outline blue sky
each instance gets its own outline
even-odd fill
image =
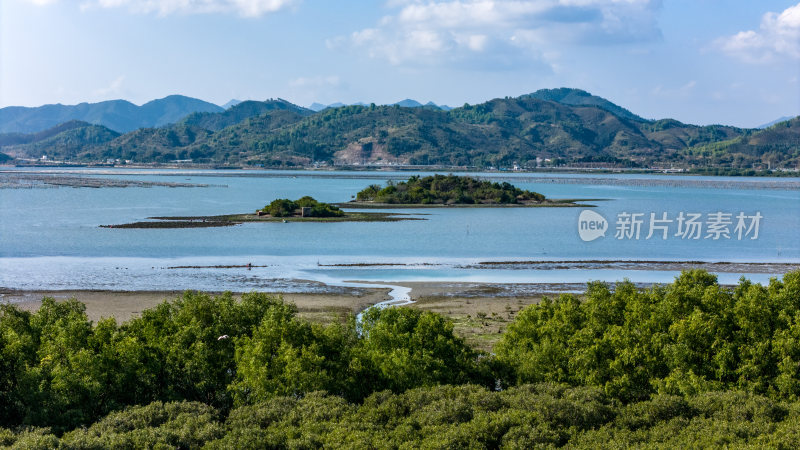
[[[138,104],[172,94],[182,94],[221,104],[231,99],[262,99],[278,97],[306,106],[314,102],[364,102],[389,103],[408,98],[455,106],[528,93],[541,88],[577,87],[604,97],[646,118],[672,118],[696,124],[719,123],[751,127],[784,116],[800,114],[800,15],[799,1],[705,0],[409,0],[365,1],[291,0],[1,0],[0,5],[0,106],[57,103],[71,104],[123,98]]]

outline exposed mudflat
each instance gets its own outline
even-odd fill
[[[0,188],[12,189],[51,188],[67,187],[80,188],[93,188],[160,187],[189,188],[222,187],[227,187],[227,185],[217,185],[186,183],[145,181],[126,179],[119,179],[58,174],[5,172],[0,171]]]
[[[281,217],[273,217],[268,215],[260,216],[253,214],[238,214],[211,216],[149,217],[147,221],[143,221],[121,224],[100,225],[101,228],[117,228],[121,229],[142,228],[170,229],[179,228],[203,228],[233,226],[248,222],[288,223],[293,222],[392,222],[410,220],[425,220],[427,219],[397,213],[359,212],[350,212],[338,217],[303,217],[299,216]]]
[[[40,290],[28,291],[0,289],[0,302],[13,304],[25,310],[34,311],[38,309],[43,297],[52,297],[58,300],[77,299],[85,304],[88,317],[94,321],[104,318],[112,317],[121,322],[138,316],[146,309],[152,308],[167,300],[172,300],[182,295],[181,291],[119,291],[97,290],[64,290],[52,291]],[[313,320],[324,321],[339,320],[348,314],[354,314],[382,301],[389,299],[388,293],[389,289],[381,288],[348,288],[334,287],[327,293],[273,293],[297,306],[300,315]],[[239,297],[242,293],[235,293],[234,297]]]
[[[676,271],[696,269],[701,269],[711,272],[736,273],[784,273],[800,269],[800,263],[766,263],[744,262],[714,262],[692,261],[663,261],[615,260],[575,260],[571,261],[490,261],[461,266],[461,268],[470,269],[537,270],[562,270],[566,269],[585,270],[609,269],[626,270],[647,270]]]

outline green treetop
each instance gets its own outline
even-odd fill
[[[356,197],[356,201],[398,204],[519,204],[541,202],[545,200],[544,196],[538,193],[520,189],[506,182],[500,183],[482,180],[470,177],[450,175],[436,175],[424,177],[413,176],[407,181],[396,183],[389,182],[386,187],[372,185],[359,192]]]
[[[345,214],[337,207],[326,203],[320,202],[309,196],[306,196],[294,201],[287,199],[275,199],[261,210],[275,217],[288,217],[300,214],[300,209],[306,207],[311,208],[310,212],[305,215],[307,217],[340,217]]]

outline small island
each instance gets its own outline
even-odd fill
[[[296,200],[284,199],[277,199],[253,213],[207,216],[149,217],[150,220],[116,225],[101,225],[100,228],[119,228],[123,229],[138,228],[157,228],[161,229],[178,228],[200,228],[232,226],[247,222],[376,222],[391,222],[405,220],[426,220],[421,218],[411,217],[395,213],[369,212],[344,212],[338,206],[318,201],[308,195]]]
[[[309,196],[306,196],[294,201],[287,199],[276,199],[256,213],[259,216],[270,216],[274,218],[297,217],[309,218],[314,217],[319,218],[344,217],[345,213],[339,207],[326,203],[320,202]]]
[[[389,181],[385,187],[375,184],[369,186],[356,194],[355,199],[349,202],[336,205],[340,207],[377,208],[436,207],[448,206],[461,207],[551,207],[591,206],[578,204],[571,200],[551,200],[539,193],[518,188],[507,182],[498,183],[465,176],[458,176],[452,175],[412,176],[407,180],[396,183]]]
[[[395,213],[380,212],[346,211],[342,209],[449,207],[592,207],[570,199],[548,199],[542,194],[518,188],[507,182],[498,183],[465,176],[445,175],[435,175],[426,177],[412,176],[406,181],[388,182],[387,186],[371,185],[356,194],[351,202],[332,204],[317,201],[313,197],[305,196],[296,200],[276,199],[254,213],[207,216],[151,217],[146,221],[115,225],[101,225],[102,228],[199,228],[232,226],[247,222],[388,222],[426,219]]]

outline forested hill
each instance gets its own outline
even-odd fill
[[[223,112],[219,113],[211,112],[201,112],[193,113],[184,118],[179,122],[182,124],[196,126],[212,131],[217,131],[232,125],[238,124],[249,118],[260,116],[269,111],[280,110],[295,112],[301,116],[307,116],[315,113],[312,110],[297,106],[285,100],[281,99],[273,100],[272,99],[265,101],[246,101],[240,102],[230,107]]]
[[[561,88],[556,89],[542,89],[528,95],[528,97],[544,100],[556,102],[567,105],[580,106],[595,106],[613,113],[618,116],[631,120],[640,121],[646,121],[646,120],[624,108],[609,101],[601,97],[595,96],[585,91],[579,89]]]
[[[800,116],[778,123],[762,130],[750,130],[733,139],[717,142],[708,143],[689,150],[692,158],[717,158],[721,155],[732,155],[735,165],[738,159],[745,160],[758,157],[769,169],[784,166],[786,161],[794,161],[794,167],[797,167],[800,160]]]
[[[101,125],[95,125],[85,122],[73,120],[34,134],[22,134],[18,133],[0,134],[0,147],[5,152],[14,157],[23,158],[34,154],[36,159],[46,156],[50,158],[55,157],[62,160],[82,159],[85,149],[106,144],[119,137],[119,133]]]
[[[560,89],[464,106],[447,111],[431,108],[408,108],[397,105],[355,105],[326,109],[316,113],[282,100],[263,102],[245,102],[220,113],[190,115],[175,125],[154,129],[140,129],[104,142],[98,139],[84,144],[76,156],[56,144],[45,150],[54,158],[68,157],[79,162],[101,161],[112,158],[143,163],[192,159],[196,163],[250,165],[273,167],[302,166],[314,164],[354,166],[396,164],[490,167],[572,165],[628,167],[704,167],[721,168],[796,167],[800,158],[796,142],[800,132],[800,122],[791,121],[760,131],[718,125],[695,126],[668,119],[649,122],[608,101],[579,90]],[[20,157],[38,158],[45,149],[35,145],[19,143],[11,145],[0,144],[0,151]]]
[[[0,134],[0,146],[8,146],[22,144],[28,144],[42,141],[61,133],[77,128],[91,126],[91,124],[89,123],[77,120],[71,120],[39,132],[30,134],[16,133],[10,133]]]

